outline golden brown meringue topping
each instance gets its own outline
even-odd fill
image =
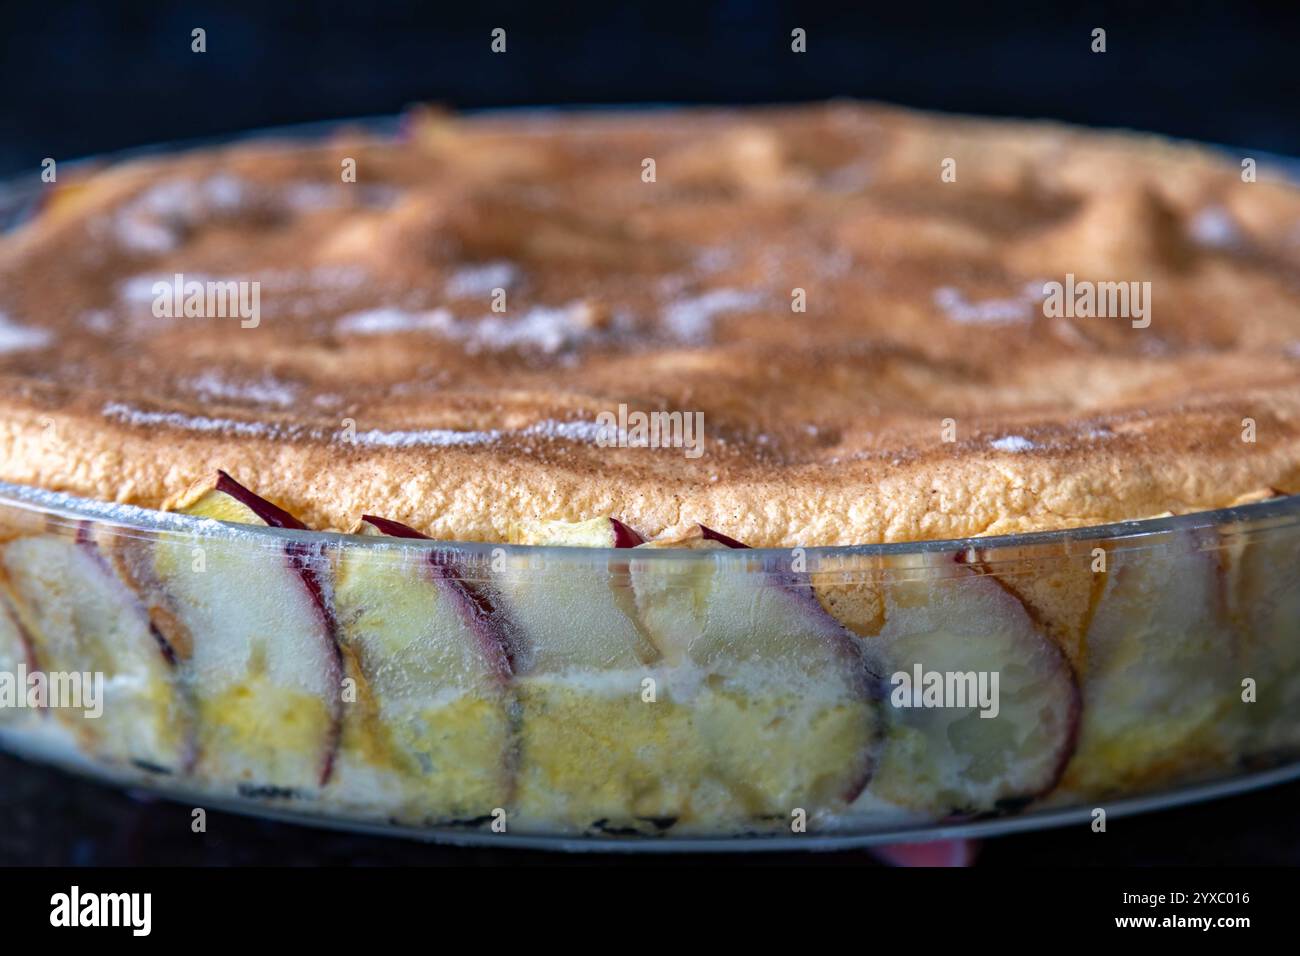
[[[1135,135],[925,116],[877,106],[837,104],[802,109],[550,114],[463,118],[421,112],[397,141],[346,131],[323,142],[242,144],[82,171],[53,187],[40,214],[0,245],[0,479],[153,507],[221,467],[319,528],[346,529],[365,511],[388,515],[439,538],[508,540],[522,522],[615,515],[648,537],[700,522],[755,545],[848,544],[1039,530],[1224,506],[1261,490],[1300,492],[1300,195],[1264,164],[1250,183],[1233,157]],[[1148,318],[1045,309],[1048,284],[1096,290],[1101,309],[1128,283]],[[639,448],[627,436],[656,412],[703,424],[697,457],[678,444]],[[184,315],[191,287],[202,288],[200,315]],[[213,315],[229,282],[233,314]]]

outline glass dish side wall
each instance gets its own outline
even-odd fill
[[[133,784],[197,793],[244,807],[429,831],[638,840],[786,834],[853,836],[1082,807],[1219,780],[1294,760],[1300,750],[1300,516],[1296,498],[1201,516],[1007,539],[805,551],[676,551],[498,547],[280,531],[96,506],[50,507],[39,492],[16,492],[0,508],[0,674],[103,675],[102,716],[85,717],[85,706],[0,709],[0,738],[27,752],[43,750]]]

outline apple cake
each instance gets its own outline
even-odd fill
[[[1300,745],[1300,398],[1300,195],[1270,161],[1130,134],[924,115],[878,106],[838,103],[788,109],[526,113],[460,117],[419,109],[393,132],[354,127],[60,169],[22,224],[0,238],[0,737],[15,747],[57,748],[115,776],[318,814],[495,833],[691,836],[765,831],[879,833],[905,821],[976,817],[1097,801],[1278,764]],[[37,672],[102,677],[99,718],[32,696]]]

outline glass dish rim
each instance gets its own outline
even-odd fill
[[[499,548],[512,555],[559,554],[573,558],[592,557],[598,561],[625,560],[634,549],[638,560],[664,561],[733,559],[741,561],[788,555],[792,547],[748,548],[734,551],[681,548],[622,549],[563,545],[535,545],[495,542],[400,538],[315,529],[302,530],[218,521],[203,517],[87,498],[69,493],[0,481],[0,510],[14,508],[43,515],[71,529],[84,522],[119,528],[126,534],[181,534],[211,538],[281,540],[338,548],[412,549],[489,555]],[[1039,546],[1066,548],[1076,542],[1112,541],[1121,548],[1138,546],[1154,537],[1242,526],[1300,530],[1300,493],[1210,510],[1068,528],[972,537],[852,545],[798,546],[809,558],[833,561],[837,558],[883,558],[922,554],[1033,548]]]
[[[627,556],[628,549],[435,539],[399,539],[334,531],[285,529],[223,522],[138,506],[110,502],[0,480],[0,509],[16,507],[73,523],[88,521],[114,525],[130,532],[165,532],[245,539],[250,536],[340,546],[442,550],[473,554],[503,549],[509,554],[534,555],[544,553],[592,556],[600,560]],[[1043,547],[1069,547],[1072,542],[1109,540],[1125,548],[1150,537],[1276,520],[1280,526],[1300,526],[1300,492],[1244,504],[1172,515],[1121,520],[1102,524],[982,536],[879,543],[751,548],[730,555],[738,560],[788,554],[795,548],[816,559],[897,557],[905,555]],[[248,142],[286,140],[323,140],[333,132],[356,131],[371,135],[400,136],[404,113],[307,121],[136,145],[62,161],[66,168],[76,169]],[[653,111],[678,108],[726,109],[726,104],[684,104],[658,102],[634,104],[551,104],[493,107],[455,111],[458,116],[486,118],[507,115],[539,116],[600,111]],[[0,177],[0,235],[13,228],[47,185],[32,173]],[[693,551],[688,548],[638,549],[637,560],[716,560],[728,558],[729,551]],[[1280,164],[1294,181],[1300,181],[1300,159],[1255,151],[1258,155]],[[1223,154],[1240,150],[1225,144],[1185,141]]]

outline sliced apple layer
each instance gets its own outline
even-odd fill
[[[503,563],[491,576],[491,600],[517,631],[519,651],[514,682],[521,709],[520,740],[516,800],[522,826],[540,830],[553,820],[572,830],[656,831],[692,815],[693,787],[705,771],[690,735],[690,715],[675,696],[658,688],[660,652],[641,624],[628,580],[627,560],[599,550],[590,557],[567,556],[549,562],[547,553],[503,552]],[[627,549],[642,542],[639,536],[612,518],[575,523],[545,522],[527,529],[528,540],[547,546]]]
[[[803,810],[813,827],[841,825],[893,810],[935,818],[1011,812],[1046,795],[1077,801],[1180,782],[1300,752],[1300,547],[1290,534],[1244,536],[1230,545],[1201,533],[1167,534],[1145,546],[1108,547],[1105,569],[1096,574],[1081,555],[977,550],[816,559],[810,575],[780,552],[758,551],[705,526],[649,543],[614,518],[530,524],[518,536],[539,548],[461,554],[398,540],[425,536],[393,520],[365,515],[354,532],[371,539],[334,547],[259,531],[135,536],[87,526],[78,534],[40,525],[0,544],[0,670],[100,671],[106,679],[102,719],[70,711],[38,715],[68,729],[89,757],[188,777],[215,791],[298,801],[349,816],[421,826],[482,825],[506,810],[510,832],[703,833],[785,828]],[[226,523],[304,529],[294,517],[220,472],[172,502],[172,509]],[[1246,677],[1255,685],[1255,702],[1241,700]],[[694,549],[688,561],[663,549]]]
[[[1238,750],[1249,762],[1266,764],[1300,753],[1300,538],[1294,527],[1283,527],[1254,533],[1220,555],[1227,570],[1230,611],[1240,647],[1240,663],[1232,709],[1239,717],[1240,737]],[[1253,682],[1252,694],[1247,694],[1246,680]]]
[[[1230,765],[1240,678],[1233,638],[1226,613],[1222,570],[1212,544],[1191,533],[1178,533],[1147,547],[1113,550],[1108,556],[1107,581],[1085,637],[1084,713],[1078,748],[1063,783],[1066,791],[1096,794],[1137,790],[1220,771]]]
[[[12,694],[26,693],[18,684],[17,675],[36,670],[36,664],[20,625],[12,600],[8,595],[4,579],[0,576],[0,680],[6,676],[13,682]],[[0,699],[0,723],[14,723],[25,717],[36,716],[24,708],[16,696],[10,703]]]
[[[329,569],[326,555],[302,545],[259,537],[188,536],[165,533],[155,544],[153,573],[164,594],[165,605],[189,652],[179,669],[197,710],[198,738],[196,775],[220,787],[235,784],[244,794],[269,797],[313,793],[330,780],[341,728],[342,666],[328,594]],[[222,472],[196,486],[173,505],[174,510],[223,521],[301,529],[305,526],[281,509],[262,500]]]
[[[154,772],[173,773],[187,770],[192,747],[190,715],[179,690],[174,658],[153,628],[144,607],[113,571],[84,527],[76,536],[48,534],[16,539],[4,545],[2,559],[14,602],[15,622],[32,643],[27,665],[38,664],[43,674],[80,675],[85,694],[85,675],[102,682],[103,699],[95,709],[103,712],[97,717],[86,716],[86,708],[62,706],[49,711],[75,734],[84,749],[98,758]]]
[[[973,549],[962,554],[962,561],[990,576],[1021,603],[1034,621],[1064,652],[1078,673],[1086,663],[1086,636],[1106,583],[1105,555],[1096,555],[1093,548],[1052,546],[1001,547],[994,550]]]
[[[358,686],[355,700],[348,703],[337,775],[330,796],[364,808],[383,807],[390,817],[413,824],[476,823],[488,818],[496,807],[511,807],[518,704],[510,684],[512,670],[510,638],[499,622],[436,551],[397,545],[347,548],[341,556],[334,591],[341,644]],[[405,526],[379,517],[364,516],[355,532],[370,536],[425,537]]]
[[[992,579],[957,563],[955,554],[918,555],[914,578],[884,585],[882,623],[877,635],[865,641],[871,665],[886,681],[888,728],[881,763],[871,785],[871,794],[899,807],[941,816],[978,814],[1018,808],[1053,789],[1074,749],[1080,718],[1080,698],[1074,672],[1064,653],[1041,632],[1019,601]]]
[[[646,547],[715,550],[715,559],[678,562],[636,557],[630,566],[638,613],[663,657],[661,688],[689,712],[696,762],[716,791],[711,818],[788,820],[800,808],[811,816],[841,809],[858,796],[873,771],[881,732],[878,704],[855,638],[817,603],[805,576],[764,564],[764,558],[743,554],[744,545],[700,525],[679,539],[656,541]]]

